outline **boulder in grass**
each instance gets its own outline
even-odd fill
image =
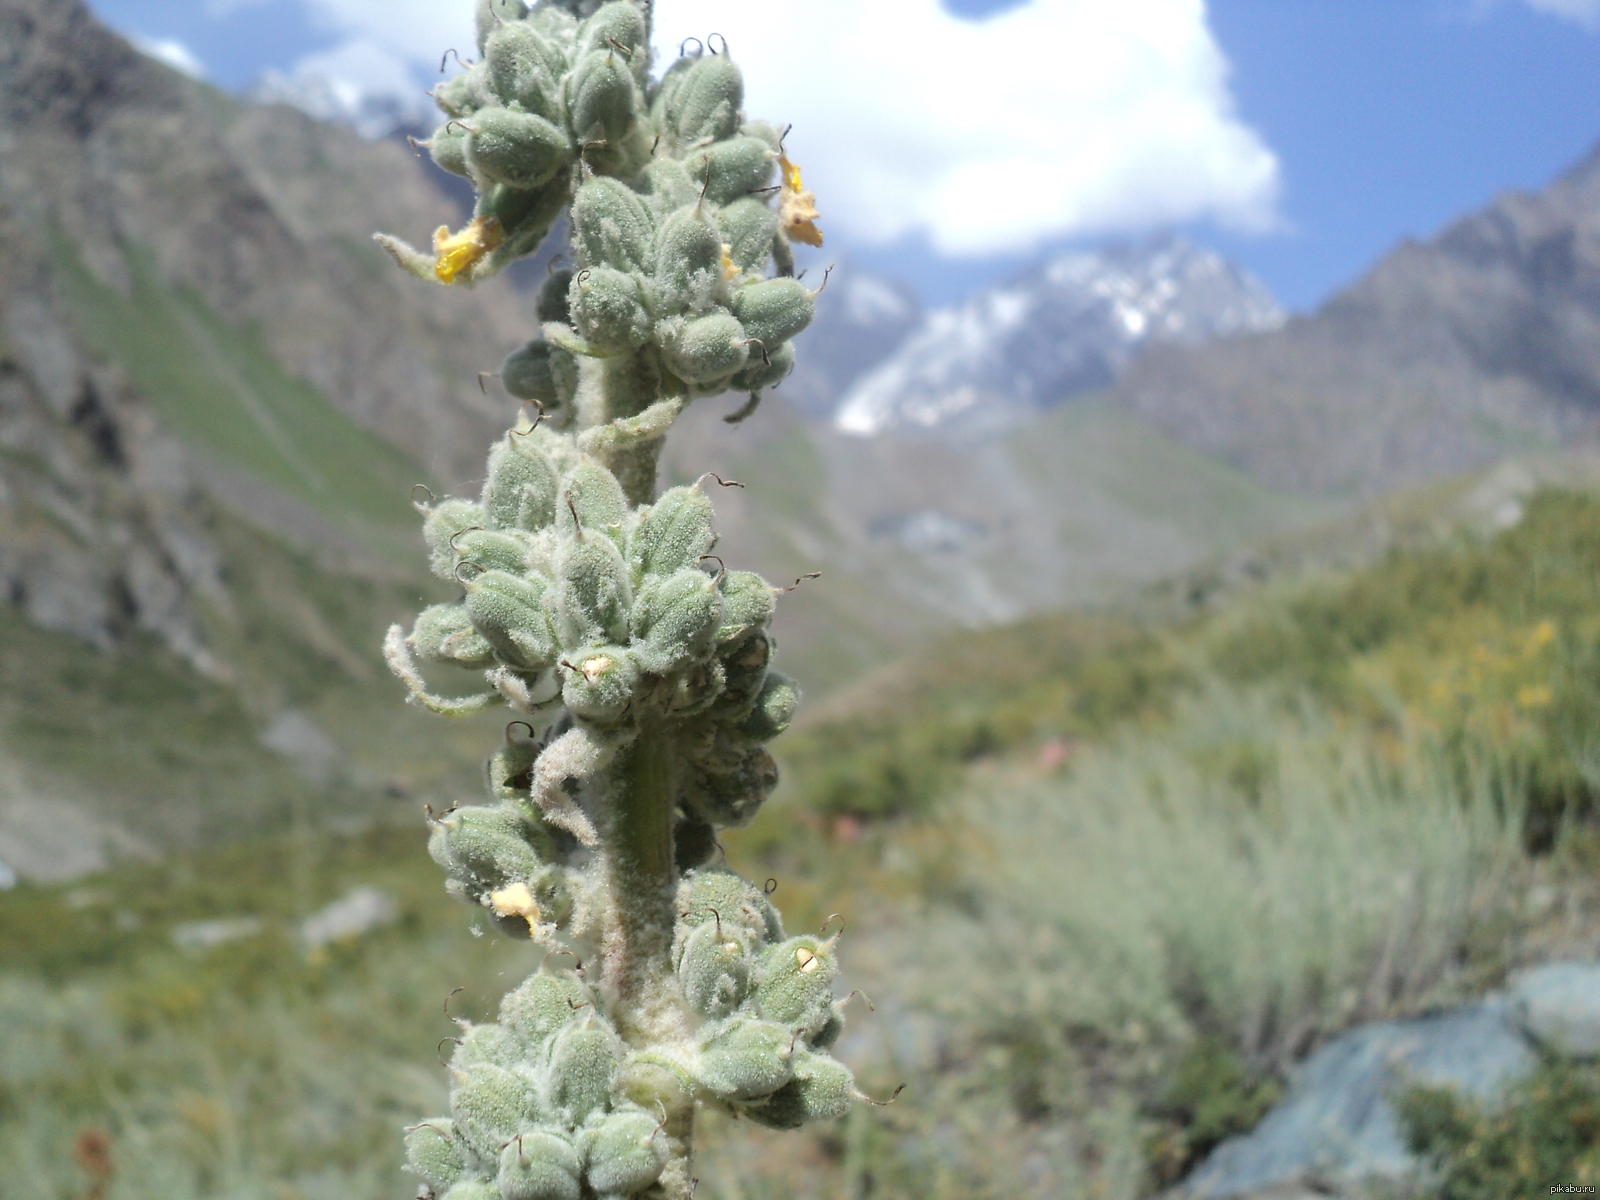
[[[1527,1036],[1549,1052],[1565,1057],[1592,1058],[1600,1055],[1600,964],[1552,963],[1521,973],[1514,979],[1510,995],[1513,1017]]]

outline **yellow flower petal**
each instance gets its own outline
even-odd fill
[[[476,217],[458,233],[451,234],[446,226],[440,226],[434,233],[435,274],[441,283],[450,284],[503,242],[504,236],[497,217]]]
[[[515,916],[521,917],[527,921],[531,933],[536,933],[540,913],[536,902],[526,884],[519,882],[491,894],[489,899],[495,913],[500,917]]]
[[[782,183],[779,198],[779,224],[781,232],[791,240],[818,247],[823,244],[823,235],[814,222],[820,215],[816,209],[814,193],[804,190],[799,166],[780,153],[779,160]]]

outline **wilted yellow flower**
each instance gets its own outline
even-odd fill
[[[800,167],[780,153],[779,162],[782,179],[779,201],[779,228],[788,239],[819,247],[823,245],[823,235],[814,222],[819,216],[813,192],[803,190]]]
[[[490,901],[494,912],[501,917],[515,916],[523,918],[527,923],[531,932],[536,933],[540,916],[539,908],[526,883],[519,882],[490,894]]]
[[[504,236],[498,218],[492,217],[475,217],[459,233],[451,234],[447,226],[439,226],[432,237],[435,261],[434,272],[441,283],[450,284],[503,242]]]

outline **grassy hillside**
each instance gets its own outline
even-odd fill
[[[198,452],[230,472],[245,471],[262,484],[293,499],[370,552],[412,571],[416,520],[405,498],[419,471],[388,443],[364,430],[309,385],[290,376],[254,337],[223,324],[195,294],[160,284],[148,262],[133,256],[133,288],[126,296],[96,280],[62,241],[58,247],[65,295],[79,329],[97,353],[121,366],[167,427]]]
[[[25,873],[65,876],[105,859],[281,832],[298,820],[324,830],[418,809],[425,799],[443,806],[475,787],[478,759],[501,722],[441,723],[405,706],[377,651],[385,625],[416,610],[421,584],[330,576],[306,557],[218,510],[207,528],[223,554],[229,591],[205,607],[206,634],[230,675],[207,681],[150,636],[134,635],[111,654],[93,651],[74,638],[39,630],[13,610],[0,608],[0,838],[0,860]],[[321,727],[324,740],[294,736],[306,723]]]
[[[803,422],[776,401],[737,428],[722,423],[725,401],[700,403],[680,422],[665,452],[667,482],[688,482],[709,469],[747,485],[714,495],[727,561],[746,563],[780,583],[817,569],[825,577],[785,598],[776,624],[786,663],[814,693],[840,686],[952,629],[1011,623],[1033,613],[1112,602],[1134,590],[1266,539],[1315,525],[1344,512],[1345,505],[1277,492],[1187,448],[1117,407],[1093,401],[1074,401],[1006,439],[963,447],[913,435],[861,440]]]
[[[1291,1062],[1351,1022],[1440,1004],[1494,985],[1509,968],[1585,946],[1600,924],[1593,812],[1594,655],[1600,646],[1600,500],[1577,492],[1544,492],[1515,527],[1488,538],[1464,533],[1350,572],[1257,589],[1184,623],[1062,616],[957,640],[835,698],[782,748],[787,783],[753,827],[727,839],[730,858],[749,874],[772,877],[791,929],[843,913],[846,974],[877,1006],[854,1003],[843,1053],[873,1096],[911,1085],[892,1109],[867,1108],[812,1138],[708,1122],[700,1194],[716,1198],[1146,1195],[1266,1109]],[[336,838],[286,831],[239,847],[120,868],[68,886],[24,885],[0,897],[0,1158],[21,1168],[0,1178],[0,1196],[79,1196],[108,1156],[110,1197],[404,1197],[414,1191],[395,1170],[396,1127],[440,1105],[444,1087],[431,1047],[453,1030],[438,1005],[459,984],[452,1012],[483,1015],[530,964],[525,947],[471,932],[472,913],[448,903],[421,849],[421,825]],[[392,896],[398,920],[310,953],[294,922],[360,884]],[[199,949],[186,922],[256,917],[255,933]]]

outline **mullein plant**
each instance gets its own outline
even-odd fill
[[[814,205],[774,126],[744,119],[742,73],[715,38],[650,78],[650,6],[629,0],[482,0],[477,13],[479,60],[435,90],[446,118],[426,145],[436,162],[475,184],[476,214],[461,232],[438,231],[431,256],[383,234],[378,239],[410,272],[446,284],[473,284],[536,249],[563,211],[571,221],[571,268],[552,271],[536,300],[542,333],[507,356],[500,377],[525,413],[489,453],[482,496],[420,503],[433,571],[464,594],[388,631],[386,658],[417,704],[448,717],[504,705],[518,714],[488,765],[489,802],[431,816],[430,848],[456,898],[484,908],[501,929],[547,948],[541,968],[501,1000],[498,1022],[462,1025],[451,1060],[450,1111],[407,1130],[409,1167],[440,1200],[688,1199],[694,1114],[709,1104],[780,1130],[841,1116],[863,1095],[831,1050],[842,1030],[834,938],[787,935],[765,892],[718,863],[717,829],[748,823],[778,781],[766,743],[790,724],[799,696],[793,681],[771,668],[776,588],[719,560],[706,479],[656,495],[656,464],[665,433],[691,399],[732,391],[749,395],[739,417],[793,368],[792,338],[812,320],[814,294],[794,276],[791,243],[820,244]],[[464,667],[480,681],[470,694],[446,698],[430,691],[417,663]]]

